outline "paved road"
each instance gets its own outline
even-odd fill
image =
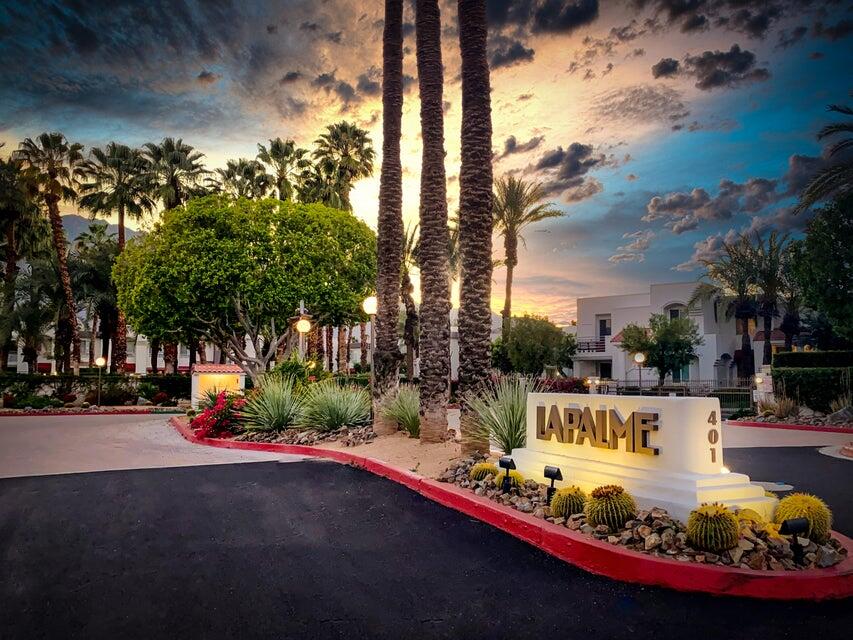
[[[791,604],[720,598],[623,584],[580,571],[488,526],[440,506],[400,486],[356,469],[332,463],[300,462],[289,464],[264,463],[88,473],[0,480],[0,627],[4,640],[23,638],[347,638],[654,638],[848,638],[853,616],[849,602]]]
[[[227,450],[193,445],[186,441],[171,427],[163,416],[118,415],[114,416],[0,417],[0,477],[7,477],[139,468],[149,468],[273,460],[282,458],[301,459],[273,454]]]

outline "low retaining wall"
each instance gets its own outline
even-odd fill
[[[175,417],[170,421],[183,437],[193,443],[223,448],[261,451],[320,457],[354,465],[403,485],[438,503],[485,522],[550,554],[592,573],[623,581],[695,592],[778,600],[820,600],[853,597],[853,540],[834,532],[848,551],[848,557],[841,563],[831,568],[796,571],[761,571],[688,563],[642,554],[600,541],[499,504],[454,485],[439,482],[389,465],[382,461],[344,451],[310,446],[250,442],[197,437],[183,420]]]
[[[746,421],[739,421],[727,420],[725,425],[737,427],[748,427],[789,430],[796,430],[818,432],[841,433],[850,434],[853,438],[853,429],[845,427],[826,425],[805,425],[782,423],[773,423]]]

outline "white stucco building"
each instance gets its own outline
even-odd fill
[[[736,378],[735,353],[740,349],[741,339],[734,319],[727,319],[724,309],[709,301],[688,309],[688,303],[696,287],[696,282],[652,284],[647,291],[638,293],[582,298],[577,301],[577,331],[578,351],[574,361],[574,372],[577,376],[637,382],[640,374],[631,354],[622,350],[619,345],[622,330],[630,323],[647,325],[651,314],[664,314],[669,317],[688,317],[697,324],[699,332],[704,337],[704,344],[696,348],[698,356],[691,364],[671,378],[673,382],[702,381],[724,385]],[[754,322],[750,321],[749,331],[751,335],[762,339],[753,342],[756,370],[760,369],[763,344],[763,331],[756,334]],[[644,367],[642,374],[643,382],[657,380],[656,370]],[[779,336],[774,335],[774,346]]]

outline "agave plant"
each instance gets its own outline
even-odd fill
[[[303,428],[316,430],[322,432],[330,432],[345,427],[355,427],[370,423],[371,401],[367,390],[351,386],[340,386],[334,381],[330,380],[309,386],[304,393],[304,407],[297,424]]]
[[[526,413],[527,395],[541,390],[541,385],[536,379],[519,376],[504,376],[491,384],[485,391],[466,400],[470,411],[466,414],[464,427],[470,434],[482,438],[488,437],[490,441],[506,453],[525,446],[526,438]]]
[[[286,376],[264,377],[260,385],[248,400],[241,413],[245,427],[250,430],[267,431],[279,431],[295,425],[302,414],[304,399],[296,390],[293,378]]]
[[[410,437],[419,437],[420,430],[419,411],[419,397],[417,389],[409,385],[401,385],[397,394],[382,410],[384,416],[389,420],[396,422],[399,427],[408,433]]]

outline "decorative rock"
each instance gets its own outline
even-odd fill
[[[817,555],[816,565],[821,568],[831,567],[841,561],[841,556],[834,548],[828,545],[821,545]]]
[[[565,523],[566,522],[565,518],[559,517],[553,519],[554,524],[557,525],[561,525]]]
[[[755,544],[747,539],[741,538],[738,542],[738,548],[744,551],[750,551],[755,548]]]
[[[533,516],[537,518],[543,519],[546,517],[545,514],[545,509],[541,507],[537,507],[533,512]]]
[[[653,533],[652,528],[646,525],[642,525],[637,527],[636,534],[638,537],[645,539]]]
[[[595,528],[588,524],[583,524],[580,528],[581,532],[587,535],[591,535],[595,532]]]
[[[647,551],[654,549],[661,545],[662,540],[660,535],[656,533],[653,533],[645,537],[644,544],[644,549]]]
[[[602,524],[595,526],[595,533],[599,534],[603,534],[605,535],[610,533],[610,528],[606,525]]]

